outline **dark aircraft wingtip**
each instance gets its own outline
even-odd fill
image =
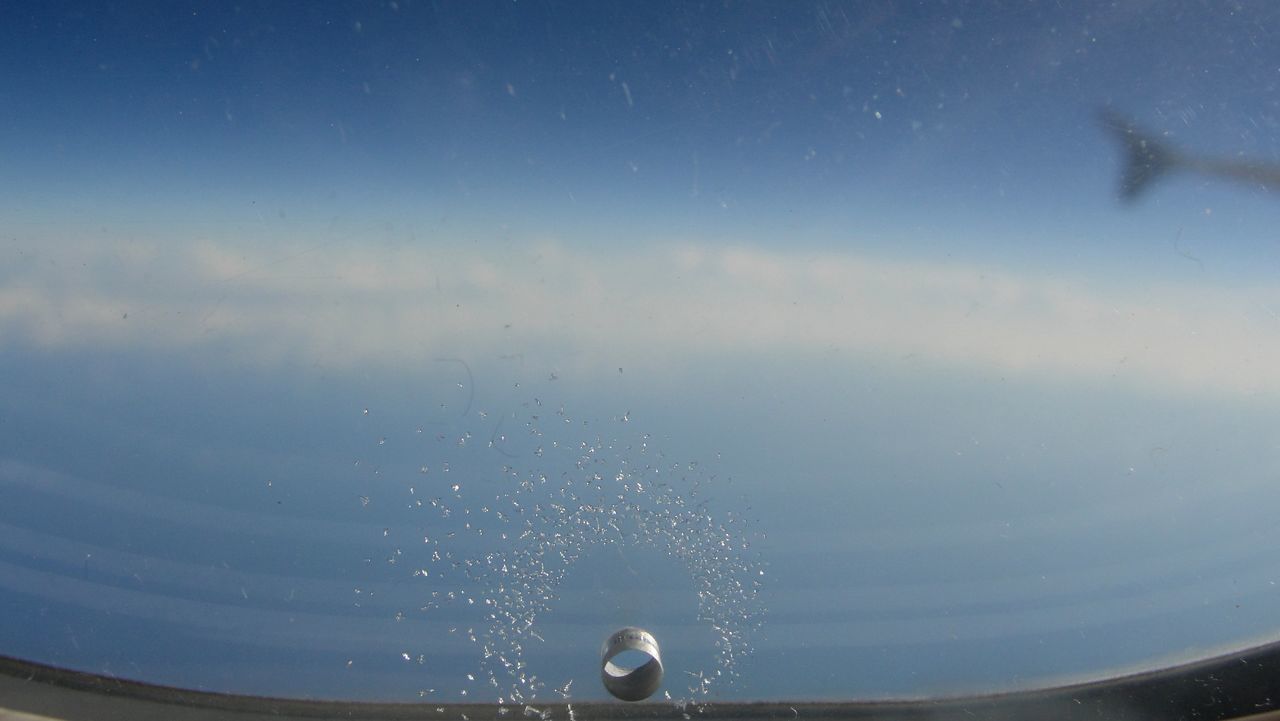
[[[1120,197],[1124,202],[1133,202],[1156,179],[1165,175],[1177,165],[1177,156],[1171,149],[1137,128],[1130,120],[1110,109],[1103,109],[1100,114],[1102,125],[1114,134],[1123,143],[1125,151],[1125,163],[1121,178]]]

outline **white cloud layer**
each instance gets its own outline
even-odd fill
[[[1037,374],[1056,379],[1116,377],[1157,388],[1267,395],[1280,390],[1280,321],[1268,308],[1280,306],[1280,292],[1273,288],[1177,284],[1140,279],[1130,285],[945,261],[895,260],[856,254],[689,244],[629,248],[571,248],[551,242],[493,249],[464,244],[457,247],[363,247],[347,244],[245,246],[207,241],[175,247],[129,243],[64,244],[18,263],[0,281],[0,341],[32,343],[47,349],[126,348],[192,350],[251,363],[319,363],[329,367],[407,363],[439,356],[529,355],[564,364],[610,367],[622,360],[659,369],[691,359],[834,351],[856,358],[903,359],[1000,374]]]

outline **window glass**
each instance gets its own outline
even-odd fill
[[[30,3],[0,15],[0,654],[167,685],[273,696],[521,703],[602,698],[600,644],[619,627],[652,631],[667,671],[658,699],[859,699],[985,692],[1103,677],[1273,640],[1277,634],[1280,380],[1278,6],[1266,3],[700,3],[393,2],[361,3]]]

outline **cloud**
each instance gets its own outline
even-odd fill
[[[104,242],[59,245],[52,259],[0,280],[0,339],[52,349],[134,348],[195,351],[255,364],[320,363],[330,367],[393,365],[444,355],[478,357],[519,354],[606,368],[620,360],[659,367],[760,353],[840,352],[847,357],[914,360],[988,373],[1037,375],[1047,378],[1111,378],[1168,389],[1266,395],[1280,390],[1280,335],[1268,307],[1280,300],[1274,288],[1110,281],[956,262],[893,259],[859,254],[689,243],[628,248],[571,247],[552,242],[504,246],[501,251],[469,244],[395,247],[285,242],[250,244],[203,241],[173,248]]]

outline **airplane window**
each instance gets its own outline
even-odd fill
[[[303,699],[501,704],[539,716],[543,704],[612,701],[602,679],[602,644],[616,674],[662,671],[649,702],[905,699],[1016,691],[1112,677],[1276,642],[1279,616],[1280,400],[1280,95],[1280,6],[1264,3],[959,2],[649,3],[526,1],[448,3],[391,0],[355,3],[35,3],[0,10],[0,18],[0,590],[0,656],[182,689]],[[623,628],[632,645],[606,645]]]

